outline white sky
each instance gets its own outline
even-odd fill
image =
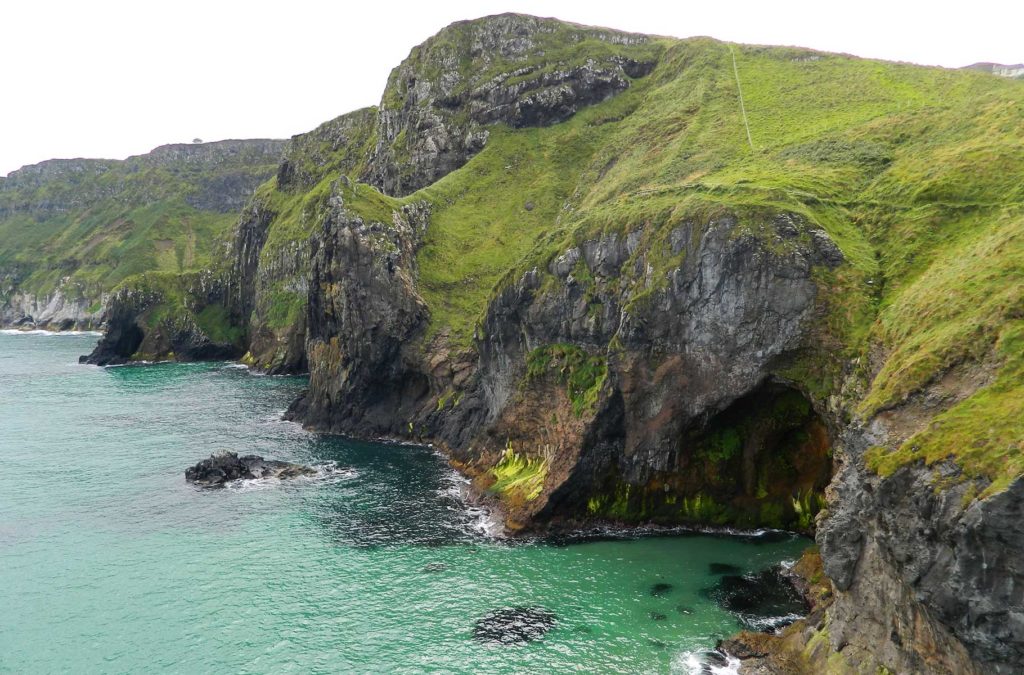
[[[834,0],[630,0],[573,2],[554,0],[438,0],[410,3],[386,0],[353,3],[306,0],[134,0],[127,2],[108,0],[2,0],[0,22],[0,177],[23,165],[55,157],[121,157],[145,152],[162,143],[294,135],[350,110],[377,103],[389,72],[413,47],[451,22],[510,10],[627,30],[681,37],[704,35],[744,43],[797,45],[870,57],[956,67],[979,61],[1024,62],[1024,0],[924,1]]]

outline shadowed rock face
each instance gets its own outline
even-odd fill
[[[210,335],[211,326],[204,326],[199,318],[205,309],[223,307],[226,289],[223,278],[207,271],[176,277],[173,284],[168,286],[142,276],[138,284],[120,288],[113,294],[105,315],[106,331],[92,352],[80,358],[80,362],[98,365],[116,365],[141,360],[162,360],[173,358],[182,361],[224,360],[237,358],[245,352],[238,342],[219,339]],[[156,321],[152,320],[153,312],[167,305],[168,296],[181,297],[179,311]]]
[[[656,251],[640,232],[589,241],[555,259],[547,271],[530,270],[495,296],[481,325],[476,378],[457,408],[449,413],[429,411],[423,425],[431,425],[461,461],[471,462],[487,451],[498,454],[509,438],[516,447],[551,446],[556,457],[550,492],[529,504],[528,513],[546,519],[599,512],[629,493],[618,514],[682,520],[698,515],[680,513],[679,500],[714,497],[722,522],[759,522],[743,520],[744,503],[732,501],[749,494],[749,508],[759,510],[757,479],[780,447],[787,422],[755,424],[758,405],[750,405],[750,419],[734,413],[739,431],[734,455],[720,457],[732,476],[750,471],[749,479],[718,487],[679,478],[704,474],[705,459],[693,450],[716,416],[743,397],[760,390],[767,406],[788,390],[766,384],[775,361],[799,344],[814,307],[816,289],[811,277],[812,267],[835,265],[843,258],[821,231],[810,232],[798,218],[784,214],[775,219],[764,238],[744,233],[744,224],[732,217],[680,224],[673,232],[673,253],[680,259],[663,272],[668,282],[651,290],[646,279]],[[538,349],[557,344],[579,345],[606,364],[607,374],[590,408],[578,415],[568,411],[560,434],[544,435],[566,405],[565,390],[528,377],[525,364]],[[787,449],[793,458],[812,452],[819,463],[788,468],[777,497],[783,521],[793,517],[791,502],[796,491],[820,493],[830,477],[828,431],[797,392],[809,432],[821,436],[817,450]],[[595,494],[608,496],[604,507],[594,502]]]
[[[274,192],[262,191],[246,206],[235,232],[230,259],[228,307],[233,322],[247,331],[248,349],[252,365],[272,374],[304,372],[308,369],[305,351],[306,329],[306,311],[295,311],[287,322],[274,318],[284,292],[292,296],[296,304],[304,305],[309,291],[308,283],[312,253],[308,236],[267,247],[268,239],[282,217],[275,205],[275,199],[288,198],[303,194],[325,178],[333,179],[350,172],[365,159],[366,146],[374,128],[376,108],[365,108],[339,116],[306,133],[291,137],[277,172]]]
[[[832,619],[830,637],[834,650],[846,648],[855,660],[883,659],[908,672],[959,672],[1016,673],[1024,661],[1024,481],[1018,479],[1005,491],[979,502],[963,498],[973,483],[959,480],[960,470],[951,464],[905,467],[884,480],[864,467],[863,452],[879,441],[873,430],[852,428],[843,435],[843,463],[834,483],[829,517],[822,522],[818,536],[825,568],[838,594],[829,614]],[[938,491],[936,483],[958,481]]]
[[[754,526],[766,522],[764,503],[772,502],[772,525],[808,528],[811,513],[800,523],[794,500],[820,494],[830,477],[829,436],[826,428],[800,393],[767,380],[776,360],[799,344],[815,302],[812,267],[836,265],[843,257],[826,236],[789,214],[778,215],[764,235],[749,234],[735,217],[683,223],[672,234],[677,262],[664,273],[669,282],[651,291],[645,274],[655,253],[641,236],[629,233],[586,242],[555,260],[546,274],[531,269],[494,297],[479,331],[476,361],[465,380],[465,396],[455,408],[437,405],[437,392],[447,385],[432,374],[432,355],[412,348],[426,321],[426,309],[415,288],[415,250],[428,215],[419,206],[406,206],[391,227],[365,221],[338,204],[315,241],[310,284],[307,345],[311,376],[309,389],[287,414],[315,429],[365,436],[416,436],[441,443],[461,462],[472,463],[499,456],[510,441],[515,447],[549,447],[553,462],[544,493],[518,510],[514,517],[524,523],[601,515],[625,492],[631,495],[616,515],[676,522],[710,520]],[[585,345],[607,372],[603,382],[596,383],[592,406],[581,407],[566,400],[565,388],[549,376],[527,377],[526,366],[535,350],[558,344]],[[736,437],[727,451],[701,450],[703,438],[712,432]],[[680,511],[680,503],[699,503],[704,511]],[[589,288],[572,276],[586,270]]]
[[[305,396],[294,403],[288,415],[314,427],[338,431],[356,430],[365,435],[388,434],[400,426],[400,421],[427,392],[427,383],[416,375],[417,355],[405,351],[426,320],[426,306],[415,290],[415,248],[430,216],[426,203],[413,203],[396,212],[393,227],[367,221],[347,211],[339,201],[314,244],[306,349],[310,365],[310,386]]]

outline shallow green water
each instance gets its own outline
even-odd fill
[[[0,334],[0,671],[21,672],[570,672],[688,672],[687,655],[738,629],[737,619],[700,594],[713,581],[708,564],[724,561],[751,571],[798,555],[807,542],[796,539],[768,542],[754,538],[689,536],[594,542],[566,546],[498,543],[481,534],[482,516],[459,501],[459,480],[430,449],[362,443],[312,435],[278,417],[303,384],[302,379],[258,377],[226,364],[170,364],[102,369],[75,363],[96,337]],[[184,467],[220,448],[335,468],[316,479],[197,490],[183,482]],[[519,605],[544,607],[557,615],[557,625],[540,640],[521,646],[491,646],[473,640],[474,621],[492,610]],[[673,585],[660,597],[650,593],[655,582]]]

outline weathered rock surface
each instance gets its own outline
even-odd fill
[[[864,467],[863,451],[878,441],[876,429],[851,428],[843,435],[841,468],[834,482],[829,516],[821,522],[818,537],[826,572],[833,581],[837,596],[830,610],[829,641],[851,664],[881,662],[894,664],[899,672],[955,672],[1014,673],[1024,661],[1024,481],[1018,479],[1006,490],[982,501],[972,501],[965,493],[978,488],[961,479],[959,470],[950,464],[905,467],[884,480]]]
[[[58,331],[71,330],[96,330],[101,326],[103,296],[97,303],[77,293],[71,297],[64,292],[78,290],[59,287],[50,294],[40,297],[33,294],[16,291],[13,286],[5,300],[0,292],[0,326]]]
[[[784,213],[758,231],[732,217],[680,223],[673,231],[672,262],[652,275],[658,251],[641,231],[586,241],[553,260],[547,272],[531,269],[495,296],[480,329],[479,362],[475,378],[457,409],[447,414],[430,411],[427,421],[461,461],[470,462],[489,446],[497,453],[508,439],[524,446],[551,445],[555,455],[566,460],[565,473],[550,481],[554,489],[529,506],[542,519],[598,511],[628,492],[627,507],[650,518],[677,509],[678,498],[712,497],[725,508],[742,510],[743,495],[754,497],[756,477],[766,471],[757,458],[784,429],[767,426],[743,453],[730,459],[751,476],[737,483],[716,485],[700,481],[702,461],[684,441],[688,431],[705,429],[718,412],[746,417],[748,411],[730,411],[730,406],[751,394],[771,402],[787,388],[769,383],[771,369],[781,355],[797,347],[816,304],[812,268],[837,264],[842,256],[823,233],[810,234],[799,220]],[[558,410],[558,400],[544,400],[542,390],[523,389],[527,362],[535,350],[558,344],[581,345],[605,363],[608,370],[591,410],[565,418],[574,431],[541,438],[530,424],[543,409]],[[802,466],[780,481],[787,509],[794,490],[820,491],[829,480],[827,433],[805,403],[807,430],[824,445],[801,455],[820,456],[819,464]],[[594,495],[608,495],[608,504],[595,506]],[[564,396],[558,387],[551,395]]]
[[[275,204],[305,192],[326,178],[333,179],[351,172],[363,161],[376,119],[376,108],[365,108],[338,117],[309,132],[291,137],[277,173],[273,192],[261,192],[247,205],[235,231],[230,258],[228,308],[234,324],[244,328],[247,334],[249,364],[272,374],[307,372],[306,348],[306,313],[312,245],[309,236],[270,237],[274,228],[283,229],[281,221],[289,216],[280,213]],[[291,310],[281,316],[283,304]],[[303,214],[312,219],[316,214]]]
[[[414,50],[407,59],[391,73],[377,119],[377,139],[362,177],[389,195],[408,195],[457,169],[485,146],[488,136],[486,125],[503,122],[513,127],[542,126],[566,120],[580,108],[602,101],[630,87],[630,79],[647,75],[656,63],[655,50],[638,50],[635,56],[617,54],[587,58],[584,63],[560,52],[588,40],[628,46],[649,44],[649,36],[573,25],[554,20],[513,14],[507,14],[476,21],[454,23]]]
[[[186,481],[205,487],[220,486],[228,482],[241,479],[253,479],[276,478],[283,479],[316,474],[315,470],[305,466],[276,460],[266,460],[256,455],[247,455],[241,456],[232,452],[223,452],[201,461],[185,471]]]
[[[426,320],[426,305],[415,290],[415,248],[430,216],[425,204],[413,203],[394,213],[394,223],[367,222],[347,210],[342,199],[335,198],[321,233],[314,241],[306,349],[310,365],[310,386],[306,394],[293,404],[287,415],[316,428],[374,436],[391,433],[399,426],[398,420],[409,419],[430,391],[425,376],[416,377],[419,355],[410,351],[411,341]]]

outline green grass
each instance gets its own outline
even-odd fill
[[[893,452],[881,447],[872,448],[867,457],[869,466],[882,475],[889,475],[898,468],[914,461],[921,460],[928,464],[952,458],[961,466],[967,476],[990,479],[991,483],[980,493],[981,498],[1006,488],[1013,478],[1024,474],[1024,436],[1021,432],[1024,416],[1024,321],[1018,319],[1003,325],[995,349],[1004,362],[994,382],[933,419],[928,428],[914,435]]]
[[[453,343],[468,347],[476,325],[498,281],[535,246],[539,237],[553,228],[565,203],[570,199],[578,181],[580,167],[588,164],[605,131],[600,123],[604,114],[627,110],[634,97],[628,92],[595,110],[585,110],[566,123],[547,128],[514,131],[500,126],[493,128],[487,147],[462,168],[405,200],[427,199],[434,210],[423,246],[418,251],[419,288],[431,311],[430,336],[447,330]]]
[[[536,499],[542,491],[548,470],[549,464],[547,460],[539,458],[531,458],[515,452],[510,442],[500,460],[490,471],[495,480],[490,489],[494,493],[528,502]]]
[[[576,417],[581,417],[586,412],[593,412],[601,389],[607,376],[607,365],[603,355],[589,355],[583,348],[570,344],[556,344],[536,348],[527,355],[527,381],[543,377],[550,373],[566,385],[566,392]]]
[[[235,344],[242,338],[243,331],[240,327],[233,325],[227,311],[222,305],[214,304],[205,307],[195,315],[195,321],[197,325],[213,342]]]
[[[992,351],[993,346],[1008,322],[1024,313],[1024,212],[1018,211],[973,211],[943,224],[953,230],[952,239],[923,271],[903,286],[884,303],[873,330],[873,336],[889,349],[889,356],[859,408],[866,415],[899,403],[951,366],[967,361],[979,361]]]
[[[268,296],[264,301],[268,308],[265,319],[268,326],[273,329],[286,329],[299,321],[306,308],[307,299],[305,295],[284,288],[282,284],[275,284]]]
[[[287,165],[288,191],[301,192],[310,189],[326,176],[357,174],[365,156],[372,147],[377,107],[368,107],[342,115],[319,126],[310,132],[294,136],[285,159]]]

